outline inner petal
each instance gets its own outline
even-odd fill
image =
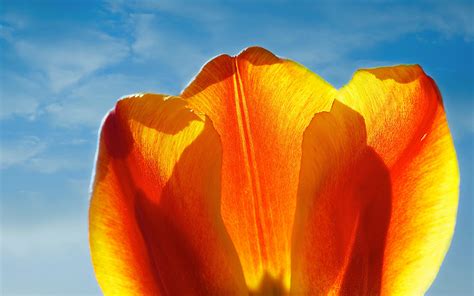
[[[256,291],[270,282],[281,283],[285,290],[289,290],[291,273],[290,261],[291,257],[291,238],[296,201],[301,155],[302,135],[315,113],[329,110],[336,91],[322,79],[296,63],[278,58],[266,50],[259,48],[249,48],[236,57],[220,56],[208,63],[181,96],[188,101],[190,107],[209,116],[221,138],[223,148],[222,171],[222,193],[221,208],[223,221],[239,255],[248,289]]]

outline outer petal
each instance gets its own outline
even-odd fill
[[[93,263],[98,281],[104,293],[112,295],[183,295],[247,293],[241,267],[237,256],[220,217],[220,184],[221,148],[218,136],[210,123],[186,109],[181,99],[171,98],[167,100],[161,95],[145,95],[141,98],[129,98],[119,101],[115,109],[107,117],[102,128],[97,164],[90,209],[90,244]]]
[[[433,281],[449,246],[454,229],[458,200],[459,174],[454,147],[447,123],[440,93],[434,81],[424,73],[420,66],[400,66],[358,71],[345,89],[341,90],[341,100],[364,116],[367,125],[368,143],[377,151],[389,168],[392,187],[392,214],[387,235],[382,286],[382,294],[415,295],[424,293]]]
[[[290,281],[290,260],[291,236],[296,200],[301,154],[302,135],[315,113],[329,109],[336,91],[320,78],[296,63],[278,58],[262,48],[249,48],[236,57],[220,56],[208,63],[197,77],[183,93],[182,97],[188,100],[190,107],[209,116],[221,137],[223,148],[222,191],[222,214],[225,225],[234,243],[242,264],[246,281],[250,289],[256,289],[263,279],[283,280],[288,290]]]
[[[315,290],[319,292],[402,295],[419,295],[425,292],[435,277],[449,245],[454,228],[457,205],[459,178],[455,153],[440,96],[435,84],[418,66],[401,66],[358,71],[350,83],[339,92],[338,99],[364,117],[366,127],[358,123],[347,123],[348,118],[334,120],[341,126],[338,143],[322,144],[337,147],[337,167],[346,167],[346,171],[338,169],[324,177],[313,187],[306,181],[316,177],[310,174],[322,163],[330,159],[314,149],[328,138],[318,126],[317,119],[308,129],[302,161],[308,164],[302,175],[297,213],[308,211],[295,226],[295,245],[299,244],[304,257],[323,258],[320,264],[295,264],[293,285],[302,287],[301,291]],[[367,138],[348,146],[346,137],[353,137],[366,129]],[[306,238],[302,238],[301,229],[305,225],[311,232]],[[305,204],[311,204],[312,210],[303,209]],[[349,186],[345,184],[344,178],[351,178]],[[310,251],[311,244],[321,244]],[[348,153],[356,156],[348,160]],[[370,201],[364,204],[357,200]]]

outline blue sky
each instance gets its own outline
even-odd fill
[[[221,53],[235,54],[247,46],[261,45],[279,55],[298,61],[338,87],[344,85],[358,68],[418,62],[437,83],[443,95],[449,122],[457,150],[461,174],[461,188],[457,227],[451,248],[428,295],[467,295],[473,293],[473,202],[474,76],[474,9],[472,1],[407,2],[365,1],[355,5],[342,2],[300,3],[293,1],[201,1],[87,1],[0,1],[0,117],[1,139],[0,169],[1,181],[1,294],[70,294],[93,295],[100,294],[89,259],[87,233],[88,188],[95,154],[98,129],[102,118],[120,96],[133,93],[146,92],[178,94],[208,59]]]

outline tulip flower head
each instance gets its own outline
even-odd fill
[[[146,94],[122,98],[105,118],[101,131],[89,214],[90,248],[96,276],[103,292],[109,295],[420,295],[426,291],[435,278],[453,235],[457,206],[459,179],[456,157],[440,94],[433,80],[417,65],[358,70],[347,85],[337,90],[318,76],[295,62],[277,57],[263,48],[251,47],[236,56],[221,55],[208,62],[180,96]]]

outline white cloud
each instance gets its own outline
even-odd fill
[[[6,71],[1,71],[0,78],[0,119],[5,119],[15,115],[25,117],[29,119],[35,119],[40,104],[41,96],[44,89],[41,85],[41,76],[31,77],[23,77],[13,73],[6,73]]]
[[[395,39],[405,34],[427,31],[440,33],[446,37],[457,35],[466,38],[472,38],[474,33],[474,24],[472,20],[472,14],[474,11],[474,4],[470,1],[454,1],[450,2],[440,1],[427,1],[423,3],[399,3],[390,1],[378,3],[370,2],[358,3],[344,3],[344,5],[334,5],[329,2],[319,5],[315,5],[310,9],[319,15],[321,19],[320,24],[330,29],[334,32],[346,32],[349,36],[353,34],[366,34],[368,41],[372,40],[377,41]]]
[[[130,12],[124,15],[130,20],[134,39],[132,50],[135,56],[146,61],[153,61],[166,66],[180,78],[186,80],[195,75],[201,65],[213,55],[224,52],[234,54],[243,48],[252,45],[261,45],[284,55],[320,72],[326,72],[326,68],[340,66],[350,69],[359,59],[350,56],[359,50],[364,51],[379,44],[394,41],[405,35],[428,31],[439,33],[438,38],[448,38],[455,35],[470,39],[473,35],[473,21],[468,17],[473,10],[470,3],[460,3],[447,4],[427,2],[423,5],[399,5],[393,2],[382,3],[335,5],[324,3],[299,8],[315,15],[313,19],[301,22],[294,15],[283,18],[267,13],[263,14],[258,9],[230,14],[231,6],[210,1],[197,5],[172,1],[166,1],[158,3],[144,1],[115,3],[114,9]],[[185,31],[176,30],[166,21],[163,15],[178,16],[189,23],[196,23],[199,28],[198,37],[194,36],[192,27]],[[199,9],[211,4],[213,17],[207,17],[205,13],[200,17]],[[354,70],[360,67],[356,67],[344,75],[347,81]],[[338,77],[336,82],[343,80]]]
[[[225,21],[231,13],[231,12],[222,5],[215,1],[200,1],[164,0],[159,1],[147,0],[105,0],[106,6],[113,13],[126,13],[129,11],[144,11],[170,14],[176,17],[186,18],[198,21],[204,23],[213,23]]]
[[[5,119],[14,116],[20,116],[32,120],[41,115],[44,105],[48,105],[57,97],[63,97],[73,89],[81,80],[92,77],[95,72],[118,63],[129,54],[129,46],[123,41],[100,32],[85,30],[76,34],[70,33],[70,35],[52,40],[47,40],[30,38],[24,39],[12,39],[8,40],[16,51],[16,55],[28,66],[23,70],[21,75],[17,74],[15,69],[7,68],[0,73],[0,119]]]
[[[474,2],[470,1],[466,3],[452,1],[454,2],[447,2],[439,1],[435,7],[436,13],[431,16],[429,22],[439,31],[445,34],[449,37],[455,35],[462,35],[466,41],[472,41],[474,37],[474,22],[473,18],[474,6]]]
[[[23,15],[16,13],[14,13],[10,11],[11,12],[3,13],[0,17],[0,22],[7,24],[9,27],[13,27],[16,29],[23,29],[29,25],[30,24],[30,20],[26,17]]]
[[[32,172],[36,172],[44,174],[49,174],[61,171],[74,171],[91,168],[92,163],[85,162],[71,153],[67,154],[69,150],[66,149],[59,154],[53,150],[54,146],[48,145],[47,141],[41,140],[37,137],[33,136],[27,136],[13,139],[2,139],[0,154],[0,169],[7,169],[13,167],[20,167]]]
[[[97,70],[113,64],[117,63],[127,56],[128,52],[128,47],[126,43],[118,39],[97,31],[83,31],[83,32],[64,37],[53,40],[24,39],[15,41],[14,45],[18,55],[30,64],[33,68],[46,74],[47,75],[50,89],[54,92],[58,92],[72,85],[81,79]]]
[[[138,59],[145,63],[153,62],[158,66],[166,66],[170,73],[175,75],[180,79],[190,79],[202,65],[206,61],[210,58],[204,51],[207,46],[206,44],[199,44],[194,40],[171,28],[161,28],[161,20],[153,14],[131,14],[131,23],[134,29],[134,41],[132,45],[133,52]]]
[[[7,40],[12,40],[14,34],[13,34],[16,30],[23,29],[28,26],[30,22],[25,16],[10,12],[6,13],[0,14],[0,38]]]
[[[468,40],[473,33],[472,21],[468,17],[473,7],[460,3],[449,5],[410,5],[402,6],[392,3],[349,5],[344,9],[330,5],[307,5],[307,10],[315,15],[314,19],[303,22],[292,20],[294,16],[283,18],[270,14],[261,14],[260,10],[232,13],[232,6],[207,1],[199,4],[164,1],[157,3],[150,1],[116,1],[108,3],[109,11],[116,13],[121,24],[126,24],[126,33],[121,40],[96,31],[85,30],[76,36],[71,35],[55,40],[24,39],[14,42],[19,54],[37,70],[46,74],[32,79],[40,85],[45,83],[52,92],[32,86],[25,92],[23,87],[17,87],[18,93],[11,89],[5,97],[11,98],[0,113],[2,119],[14,113],[32,118],[42,112],[51,118],[55,124],[65,127],[80,126],[97,127],[105,113],[114,106],[115,101],[124,94],[147,91],[167,92],[171,89],[175,93],[189,81],[206,61],[214,55],[224,52],[235,54],[244,47],[251,45],[263,45],[278,54],[282,54],[303,64],[338,86],[348,81],[355,69],[366,65],[352,55],[359,50],[364,51],[381,43],[393,41],[404,35],[428,30],[435,31],[446,37],[462,34]],[[115,75],[97,71],[126,59],[135,72],[125,72],[119,67]],[[185,30],[174,25],[166,16],[172,16],[192,26]],[[159,77],[160,81],[154,81],[150,74]],[[124,43],[125,39],[132,39],[130,45]],[[24,80],[19,86],[28,85]],[[167,84],[164,88],[156,83]],[[389,61],[393,64],[402,61]]]
[[[28,136],[12,140],[2,140],[1,146],[0,161],[0,168],[5,169],[12,166],[24,164],[31,159],[45,150],[46,144],[36,137],[32,136]]]

